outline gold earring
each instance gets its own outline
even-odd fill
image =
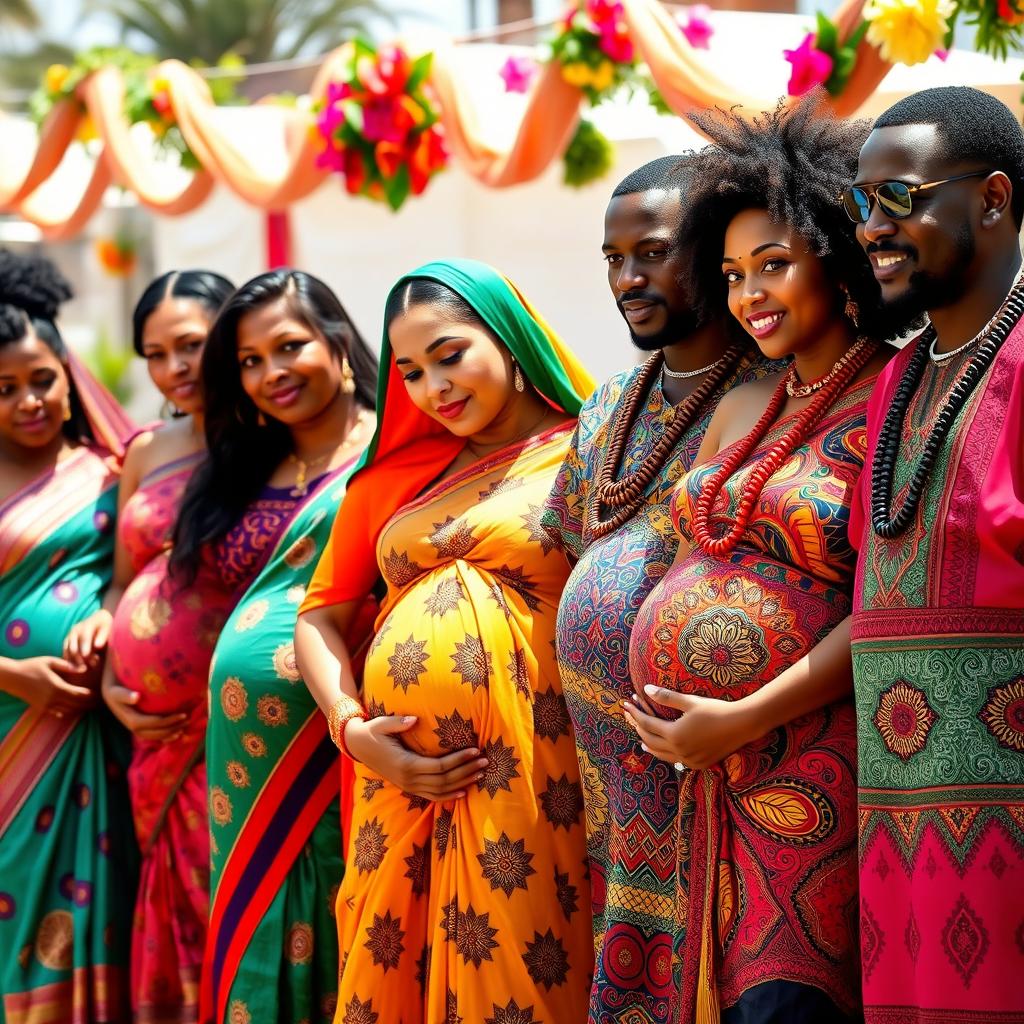
[[[521,393],[525,391],[525,379],[518,362],[514,362],[514,370],[513,379],[515,390]]]
[[[346,355],[342,357],[342,382],[341,389],[344,394],[353,394],[356,390],[356,386],[355,375]]]
[[[850,321],[854,328],[859,327],[859,312],[857,304],[852,297],[847,289],[844,288],[843,291],[846,297],[844,312],[845,317]]]
[[[260,410],[257,417],[257,425],[260,427],[266,427],[267,423],[264,413]]]
[[[72,411],[69,399],[65,399],[63,409],[63,418],[64,422],[69,422],[72,418]]]

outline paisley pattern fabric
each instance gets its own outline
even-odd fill
[[[234,580],[224,580],[209,557],[194,584],[184,592],[168,576],[169,540],[184,489],[203,452],[166,463],[143,478],[122,509],[119,535],[136,571],[114,614],[109,653],[117,682],[141,695],[137,708],[145,713],[187,713],[180,738],[173,743],[134,738],[129,780],[137,838],[143,855],[133,924],[131,986],[135,1024],[190,1024],[197,1020],[199,982],[209,909],[209,841],[206,814],[206,771],[204,754],[209,666],[216,640],[233,603]]]
[[[336,909],[343,960],[336,1024],[444,1024],[449,1021],[565,1024],[585,1018],[592,963],[582,797],[569,721],[557,674],[553,646],[555,609],[568,569],[565,558],[538,524],[539,513],[569,439],[569,429],[562,427],[500,452],[443,481],[396,513],[380,534],[376,552],[389,591],[364,668],[364,699],[370,716],[415,714],[417,723],[402,740],[429,756],[477,745],[490,763],[461,799],[438,804],[409,795],[357,762],[350,860]]]
[[[1024,411],[1024,327],[1017,325],[953,425],[909,529],[894,541],[878,538],[868,523],[870,470],[863,477],[850,529],[861,550],[852,633],[858,721],[861,937],[865,1015],[870,1024],[1024,1023],[1024,992],[1019,983],[1024,960],[1024,754],[1024,491],[1021,487]],[[966,362],[957,358],[940,368],[929,363],[908,410],[894,484],[895,500],[901,500],[934,420]],[[891,396],[913,348],[912,344],[887,368],[869,407],[870,458]]]
[[[681,985],[668,996],[670,1018],[675,1021],[718,1024],[721,1009],[761,998],[755,990],[773,982],[803,984],[816,1005],[822,991],[833,1001],[831,1020],[856,1011],[859,1004],[856,925],[855,723],[851,700],[795,720],[734,753],[713,768],[684,773],[673,837],[676,886],[671,954],[681,970]],[[695,549],[672,567],[653,590],[637,614],[629,647],[634,687],[650,684],[727,701],[739,699],[763,687],[819,643],[849,613],[854,555],[847,538],[849,504],[864,457],[866,402],[873,380],[859,384],[839,400],[820,425],[765,484],[744,537],[730,555],[718,559]],[[744,484],[792,419],[779,422],[719,494],[712,516],[712,530],[730,528]],[[728,448],[680,480],[674,510],[680,535],[692,540],[691,517],[702,485],[729,454]]]
[[[643,751],[634,731],[624,723],[620,702],[632,693],[628,662],[629,641],[637,609],[672,563],[678,541],[669,506],[674,484],[692,463],[719,398],[734,385],[765,375],[776,367],[758,358],[744,362],[711,400],[703,414],[684,435],[646,491],[644,503],[633,518],[598,540],[584,530],[588,502],[606,450],[608,434],[625,392],[640,371],[634,368],[610,379],[583,406],[575,434],[540,521],[575,563],[559,604],[556,639],[559,670],[573,724],[585,798],[597,962],[588,1015],[594,1024],[667,1022],[671,995],[680,985],[680,964],[673,956],[677,782],[674,770]],[[659,378],[635,420],[623,458],[623,473],[636,469],[667,427],[674,409],[664,398]]]
[[[136,859],[124,773],[129,754],[128,737],[103,708],[62,718],[34,709],[8,693],[0,692],[0,1023],[43,1021],[124,1024],[129,1019],[128,960]],[[96,611],[112,576],[117,498],[116,471],[110,460],[83,446],[56,468],[0,505],[0,657],[16,659],[60,655],[69,628]]]
[[[284,1024],[325,1024],[332,1019],[336,1003],[338,953],[333,915],[334,898],[344,871],[339,800],[340,777],[338,755],[327,735],[326,723],[305,686],[296,665],[293,638],[298,607],[327,539],[355,459],[311,483],[308,495],[297,499],[286,489],[267,488],[223,542],[232,557],[217,558],[225,573],[255,576],[229,617],[216,646],[210,672],[210,715],[206,746],[211,847],[211,916],[200,991],[200,1020],[228,1024],[251,1024],[263,1020]]]

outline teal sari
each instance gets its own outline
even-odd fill
[[[332,905],[343,874],[339,754],[327,735],[326,721],[304,685],[295,663],[293,636],[299,606],[329,534],[355,460],[330,473],[307,497],[290,500],[280,492],[256,502],[244,516],[239,533],[262,546],[271,523],[287,518],[271,537],[272,550],[227,621],[216,646],[210,676],[210,712],[206,746],[211,844],[211,917],[200,992],[200,1020],[205,1024],[255,1024],[259,1022],[324,1024],[333,1018],[337,990],[338,948]]]
[[[127,972],[136,854],[124,771],[130,752],[129,741],[103,708],[62,718],[34,709],[9,693],[0,694],[0,1024],[43,1021],[123,1022],[129,1019]],[[98,609],[112,574],[118,478],[110,462],[88,447],[80,447],[63,462],[0,505],[0,656],[17,660],[59,654],[69,628]]]

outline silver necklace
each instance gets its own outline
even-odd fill
[[[690,371],[674,371],[669,368],[666,363],[663,363],[662,370],[663,375],[672,379],[678,380],[689,379],[703,374],[718,367],[723,361],[723,357],[705,367]]]
[[[1024,272],[1014,282],[1006,296],[992,317],[977,334],[961,346],[947,352],[936,352],[937,336],[931,342],[929,348],[929,358],[934,365],[942,365],[961,353],[972,347],[988,334],[1003,311],[1011,293],[1024,279]]]

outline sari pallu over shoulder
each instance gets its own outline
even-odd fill
[[[295,663],[292,639],[296,614],[312,572],[329,536],[335,512],[356,461],[335,470],[293,512],[292,519],[224,627],[211,668],[211,722],[207,741],[212,845],[211,920],[200,993],[201,1021],[255,1020],[267,1009],[256,992],[236,995],[233,990],[258,929],[324,817],[338,816],[340,777],[338,753],[328,737],[326,722],[303,684]],[[282,935],[279,950],[294,965],[329,958],[336,975],[332,909],[325,902],[324,913],[332,927],[322,937],[311,922],[301,922],[295,934]],[[276,973],[266,964],[268,989],[277,985]],[[337,874],[332,885],[340,883],[343,868],[339,840]],[[358,625],[365,634],[373,617],[370,613]],[[231,843],[221,851],[219,847],[226,837]]]
[[[8,1024],[33,1021],[118,1022],[128,1019],[126,971],[134,853],[123,771],[128,744],[102,709],[60,718],[33,708],[9,694],[0,695],[0,989],[4,996],[0,1020]],[[107,453],[84,446],[0,505],[0,656],[16,659],[59,655],[68,629],[98,608],[112,572],[117,466]]]

